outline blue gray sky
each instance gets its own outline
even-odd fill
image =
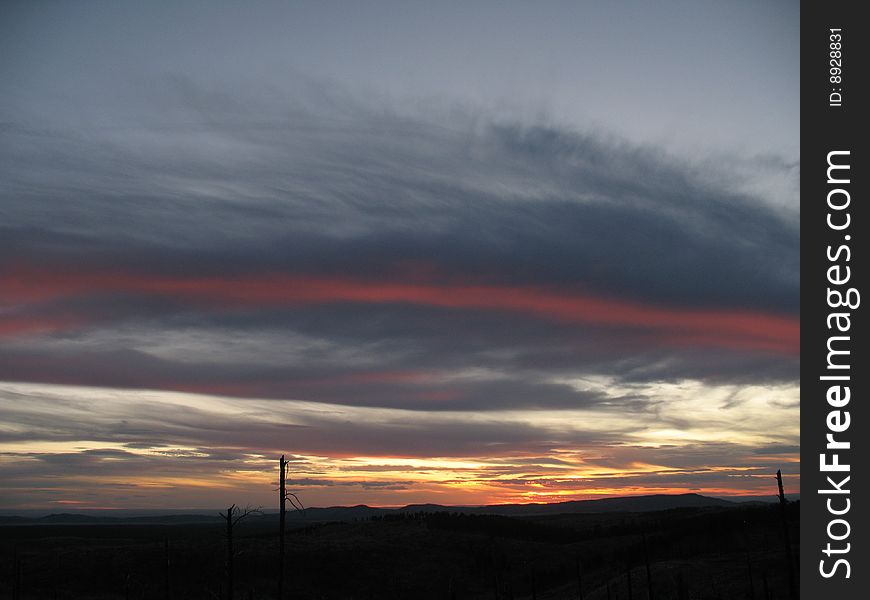
[[[269,498],[275,455],[293,455],[295,485],[308,504],[537,501],[644,492],[766,493],[770,472],[782,467],[791,491],[799,488],[799,122],[799,11],[796,3],[632,2],[459,3],[185,2],[6,2],[0,9],[0,370],[0,474],[9,484],[3,507],[186,507]]]

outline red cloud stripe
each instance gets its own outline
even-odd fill
[[[334,303],[390,304],[399,303],[455,309],[494,310],[516,312],[564,322],[636,328],[661,332],[661,343],[695,344],[796,353],[799,348],[800,329],[798,318],[747,310],[700,310],[657,306],[624,300],[542,288],[499,285],[449,284],[391,281],[366,281],[348,278],[304,276],[283,274],[231,277],[169,277],[98,272],[86,273],[66,273],[31,271],[10,276],[0,292],[0,300],[8,304],[41,302],[75,296],[89,296],[110,293],[126,293],[172,297],[221,309],[230,309],[239,307]]]

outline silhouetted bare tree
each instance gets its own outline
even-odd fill
[[[791,599],[796,600],[799,596],[797,585],[795,579],[789,532],[788,515],[787,506],[788,502],[785,497],[782,478],[781,470],[777,470],[776,477],[778,485],[778,494],[782,521],[784,548],[786,556],[787,566],[787,574]]]
[[[279,600],[284,600],[285,562],[285,534],[286,512],[286,505],[288,500],[296,510],[302,512],[304,507],[298,497],[294,493],[286,491],[286,475],[288,462],[282,454],[279,463],[279,544],[279,567],[278,596]]]
[[[226,520],[226,538],[227,546],[226,569],[227,593],[227,600],[233,600],[234,580],[233,564],[234,560],[233,537],[233,531],[236,524],[243,519],[253,514],[262,514],[261,508],[253,508],[249,506],[242,510],[234,504],[227,509],[226,513],[219,513],[220,516]]]

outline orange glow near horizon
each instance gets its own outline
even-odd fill
[[[788,426],[800,407],[790,401],[799,396],[799,389],[740,386],[737,408],[721,408],[723,399],[735,400],[732,387],[687,382],[633,390],[669,398],[655,410],[660,423],[626,424],[625,413],[598,408],[552,411],[533,409],[480,413],[450,412],[434,413],[392,408],[357,407],[288,400],[257,400],[150,390],[131,390],[24,383],[0,383],[0,400],[25,421],[48,420],[50,436],[40,439],[0,442],[0,470],[8,468],[2,509],[56,507],[59,500],[80,502],[82,508],[95,506],[125,508],[198,508],[238,504],[273,506],[279,455],[286,454],[291,462],[288,485],[309,506],[357,505],[390,506],[424,503],[459,505],[554,502],[626,495],[696,493],[721,496],[775,495],[775,469],[783,467],[787,493],[799,492],[799,430]],[[466,444],[460,453],[450,440],[454,427],[471,422],[482,431],[494,424],[507,434],[535,423],[531,436],[508,445]],[[64,440],[52,439],[63,423],[53,418],[61,407],[70,423],[93,427],[94,438]],[[388,437],[395,427],[427,432],[428,440],[419,446],[404,435],[389,452],[374,436]],[[147,430],[153,445],[139,443],[134,432]],[[358,424],[363,435],[355,441],[347,423]],[[681,419],[680,430],[664,426],[674,418]],[[0,425],[16,432],[13,421],[4,422],[0,411]],[[618,438],[608,439],[620,427],[627,427]],[[771,402],[786,402],[771,413]],[[120,435],[113,429],[121,422],[125,423]],[[232,441],[226,436],[249,431]],[[446,435],[443,443],[431,438]]]
[[[392,490],[388,497],[357,492],[354,497],[335,502],[315,500],[321,496],[310,489],[302,490],[292,487],[292,480],[289,487],[301,494],[306,506],[315,507],[365,505],[375,507],[399,507],[411,504],[439,504],[447,506],[473,506],[515,504],[539,504],[658,494],[675,495],[690,493],[719,497],[776,496],[775,484],[764,488],[740,489],[721,487],[626,486],[614,487],[595,485],[580,490],[545,488],[530,480],[525,487],[539,489],[506,490],[482,483],[472,482],[445,484],[422,483],[417,489]],[[274,504],[272,492],[251,494],[253,482],[263,484],[271,491],[274,481],[254,481],[225,474],[218,482],[183,478],[166,478],[158,480],[143,481],[135,478],[90,478],[86,480],[71,480],[68,485],[85,484],[96,487],[122,485],[153,496],[137,505],[113,504],[105,498],[94,500],[61,499],[48,501],[45,505],[29,504],[25,508],[46,508],[52,504],[91,509],[134,508],[205,508],[219,505],[235,498],[253,498],[255,505],[269,507]],[[784,490],[788,494],[799,493],[800,489],[791,480]],[[353,482],[362,487],[366,482],[360,479]],[[175,498],[199,498],[185,502]],[[336,479],[344,485],[352,483],[346,480]],[[773,477],[766,473],[764,477],[773,481]],[[167,505],[167,498],[175,501]]]
[[[317,457],[305,469],[318,474],[320,483],[307,483],[314,474],[291,472],[287,486],[304,497],[308,506],[321,506],[365,504],[371,506],[392,507],[423,503],[450,505],[479,505],[545,503],[654,494],[675,494],[694,493],[717,496],[776,495],[773,474],[751,467],[705,467],[693,469],[692,473],[742,472],[741,485],[736,487],[663,485],[646,482],[631,483],[635,479],[680,473],[678,469],[649,465],[631,465],[625,469],[602,469],[580,463],[560,466],[558,474],[544,474],[525,464],[517,464],[510,459],[409,459],[385,456],[362,456],[349,458]],[[175,508],[203,508],[203,502],[220,504],[239,497],[252,498],[252,504],[271,506],[277,479],[275,460],[264,457],[251,459],[248,466],[208,474],[172,475],[95,475],[72,477],[65,480],[66,497],[49,503],[86,508],[122,508],[104,499],[75,499],[77,489],[124,487],[152,497],[142,508],[167,507],[164,500],[169,497]],[[785,475],[786,493],[799,492],[799,475]],[[494,466],[516,468],[513,474],[493,477],[487,470]],[[380,486],[394,482],[405,487],[381,492],[375,487],[369,488],[375,478]],[[321,500],[335,487],[348,491],[336,497],[337,502]],[[614,479],[621,479],[621,485],[607,484]],[[361,467],[358,471],[348,472],[347,467]],[[186,507],[182,498],[190,498]]]

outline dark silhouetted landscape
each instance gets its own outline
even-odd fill
[[[503,505],[480,507],[417,505],[394,509],[361,506],[306,509],[287,513],[285,598],[307,599],[574,599],[786,599],[789,594],[780,505],[758,500],[735,502],[692,494],[631,497],[537,505]],[[227,598],[225,519],[215,514],[179,514],[140,516],[108,516],[96,513],[2,518],[2,595],[9,598],[202,599]],[[277,599],[278,513],[266,513],[240,520],[235,529],[234,598]],[[791,540],[798,540],[799,500],[786,504]]]

